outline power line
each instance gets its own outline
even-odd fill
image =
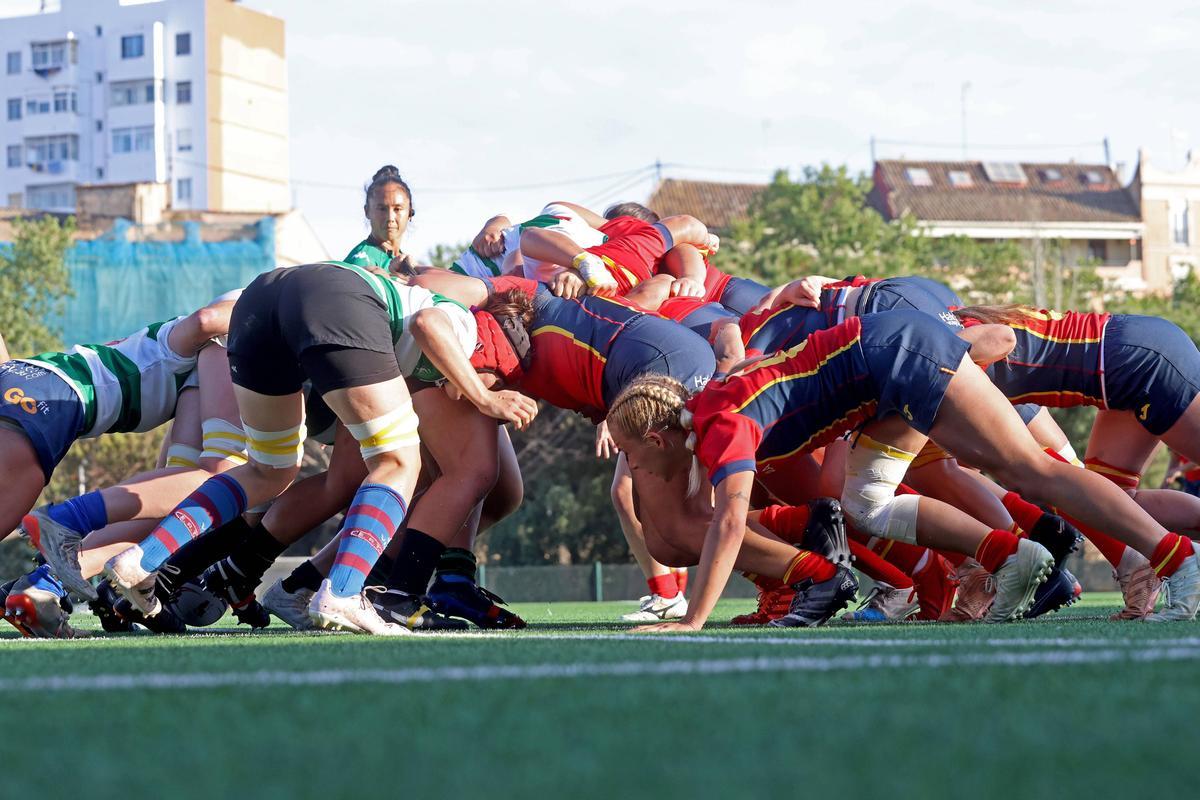
[[[1051,150],[1078,149],[1104,146],[1102,141],[1087,142],[1070,144],[988,144],[972,142],[971,149],[1032,150]],[[950,149],[961,148],[961,143],[945,143],[881,139],[875,139],[876,144],[933,149]]]

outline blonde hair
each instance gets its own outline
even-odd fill
[[[1032,307],[1021,304],[1008,304],[1004,305],[982,305],[970,306],[956,309],[952,312],[959,320],[973,319],[981,323],[988,324],[1019,325],[1024,324],[1036,312]]]
[[[647,374],[635,379],[621,391],[610,406],[606,419],[610,426],[620,428],[623,433],[641,438],[652,432],[670,429],[690,432],[692,427],[692,414],[684,407],[690,395],[681,382],[665,375]],[[695,495],[702,484],[704,475],[702,467],[693,455],[689,474],[688,497]],[[685,443],[690,452],[694,447],[696,440],[695,433],[689,433]]]

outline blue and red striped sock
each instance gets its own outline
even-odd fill
[[[225,474],[219,474],[210,478],[184,500],[140,543],[143,553],[140,564],[144,570],[154,571],[182,546],[211,529],[222,526],[241,514],[247,509],[248,501],[245,491],[237,481]]]
[[[405,518],[407,505],[403,497],[388,485],[365,482],[358,490],[346,515],[339,537],[337,555],[328,575],[334,595],[342,597],[351,596],[362,591],[368,574]]]

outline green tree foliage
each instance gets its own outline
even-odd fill
[[[73,217],[61,223],[53,216],[47,215],[39,218],[14,221],[15,239],[11,247],[0,252],[0,330],[12,356],[27,355],[59,346],[61,332],[52,321],[61,318],[66,297],[71,294],[69,276],[64,260],[75,227]]]

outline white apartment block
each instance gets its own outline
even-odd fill
[[[230,0],[61,0],[58,10],[0,19],[0,104],[0,144],[5,154],[0,169],[0,206],[74,212],[77,184],[169,183],[173,208],[247,212],[282,212],[290,208],[284,21],[243,7]]]

